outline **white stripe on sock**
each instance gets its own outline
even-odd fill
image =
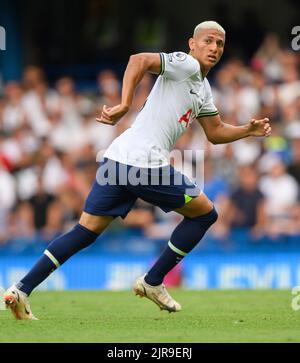
[[[175,246],[170,242],[172,241],[169,241],[168,244],[169,247],[176,253],[182,256],[186,256],[188,254],[180,250]]]
[[[46,251],[45,249],[44,254],[56,265],[57,269],[60,265],[56,258],[47,250]]]

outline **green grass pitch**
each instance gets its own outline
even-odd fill
[[[41,320],[37,321],[15,321],[10,312],[0,310],[0,342],[114,342],[146,342],[150,343],[167,342],[173,343],[180,342],[300,342],[300,310],[294,312],[291,307],[292,294],[289,290],[221,290],[195,291],[177,289],[170,292],[182,304],[183,308],[181,312],[169,314],[165,311],[160,311],[157,306],[146,298],[141,299],[137,297],[130,291],[114,292],[110,291],[75,291],[53,292],[37,292],[33,293],[30,301],[33,312]]]

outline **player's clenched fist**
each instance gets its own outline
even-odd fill
[[[270,122],[268,118],[263,118],[265,119],[258,119],[260,120],[252,119],[249,124],[248,129],[250,136],[270,136],[271,132],[271,127],[269,122]]]
[[[125,106],[121,104],[118,105],[113,107],[108,107],[104,105],[101,112],[101,116],[98,118],[96,118],[96,121],[102,123],[110,125],[114,125],[128,112],[129,108],[128,106]]]

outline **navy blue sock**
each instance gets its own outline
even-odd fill
[[[146,282],[151,285],[156,286],[162,283],[165,276],[175,265],[181,261],[183,257],[189,253],[198,243],[202,238],[210,226],[216,221],[218,216],[214,207],[210,212],[204,215],[193,218],[189,218],[185,217],[181,223],[176,227],[172,234],[168,245],[154,265],[150,270],[145,277]]]
[[[43,281],[57,268],[73,255],[77,252],[87,247],[95,241],[99,234],[93,232],[79,224],[76,224],[72,230],[61,236],[53,240],[48,246],[44,253],[33,267],[23,279],[15,286],[24,292],[29,296],[33,289]]]

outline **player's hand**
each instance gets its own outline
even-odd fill
[[[113,107],[108,107],[104,105],[101,112],[101,116],[98,118],[96,118],[96,121],[102,123],[110,125],[114,125],[128,112],[129,108],[128,106],[125,106],[121,104],[118,105]]]
[[[269,122],[270,122],[268,118],[263,118],[265,119],[258,119],[260,120],[252,119],[250,122],[248,127],[249,135],[252,136],[266,136],[266,137],[270,136],[271,132],[271,127]]]

